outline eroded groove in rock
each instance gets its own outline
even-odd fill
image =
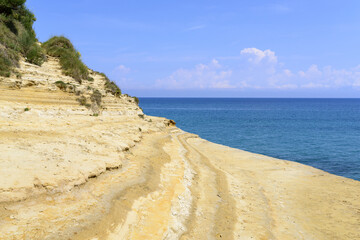
[[[187,134],[180,136],[180,140],[188,151],[188,157],[191,162],[196,165],[199,170],[199,184],[198,189],[201,189],[198,197],[197,206],[194,212],[194,217],[196,220],[191,223],[191,229],[187,234],[182,237],[185,239],[213,239],[211,238],[233,239],[233,226],[236,221],[236,217],[234,209],[235,207],[235,203],[230,193],[229,195],[226,177],[224,173],[214,167],[207,158],[200,152],[189,144],[188,144],[187,140],[195,136],[191,134]]]

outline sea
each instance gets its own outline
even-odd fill
[[[360,180],[360,99],[321,99],[251,98],[140,98],[140,105],[147,115],[166,117],[175,120],[178,127],[185,131],[197,134],[202,138],[217,143],[240,149],[273,157],[297,162],[315,167],[340,176]]]

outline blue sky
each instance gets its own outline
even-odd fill
[[[186,0],[178,1],[150,1],[146,0],[128,1],[105,0],[100,2],[92,0],[64,0],[60,1],[28,0],[26,6],[35,13],[37,20],[34,27],[40,41],[46,41],[50,36],[63,35],[71,39],[77,49],[81,52],[83,61],[92,69],[104,72],[121,87],[123,91],[136,96],[184,97],[360,97],[360,1],[341,0],[323,1],[294,0],[290,1],[253,0],[245,1]]]

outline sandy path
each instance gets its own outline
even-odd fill
[[[229,193],[227,180],[223,172],[219,170],[212,165],[207,157],[190,145],[187,141],[188,138],[192,138],[193,134],[186,134],[179,135],[179,139],[183,146],[187,151],[187,157],[196,170],[196,181],[192,188],[192,193],[194,194],[196,201],[194,201],[191,218],[189,219],[188,226],[189,231],[183,236],[183,239],[215,239],[213,238],[231,239],[232,235],[233,225],[236,220],[233,210],[234,210],[234,199]]]

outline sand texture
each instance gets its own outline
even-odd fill
[[[144,239],[329,239],[360,239],[360,182],[330,174],[305,165],[247,152],[212,143],[176,128],[168,119],[146,116],[129,96],[115,98],[102,89],[103,81],[100,75],[93,73],[94,81],[77,87],[86,96],[91,94],[88,85],[102,90],[104,103],[98,110],[100,116],[94,116],[94,109],[78,105],[76,94],[59,90],[54,83],[60,78],[75,84],[72,79],[62,76],[56,59],[51,59],[42,67],[21,63],[22,81],[15,78],[2,78],[0,82],[0,239],[89,239],[93,240]]]

